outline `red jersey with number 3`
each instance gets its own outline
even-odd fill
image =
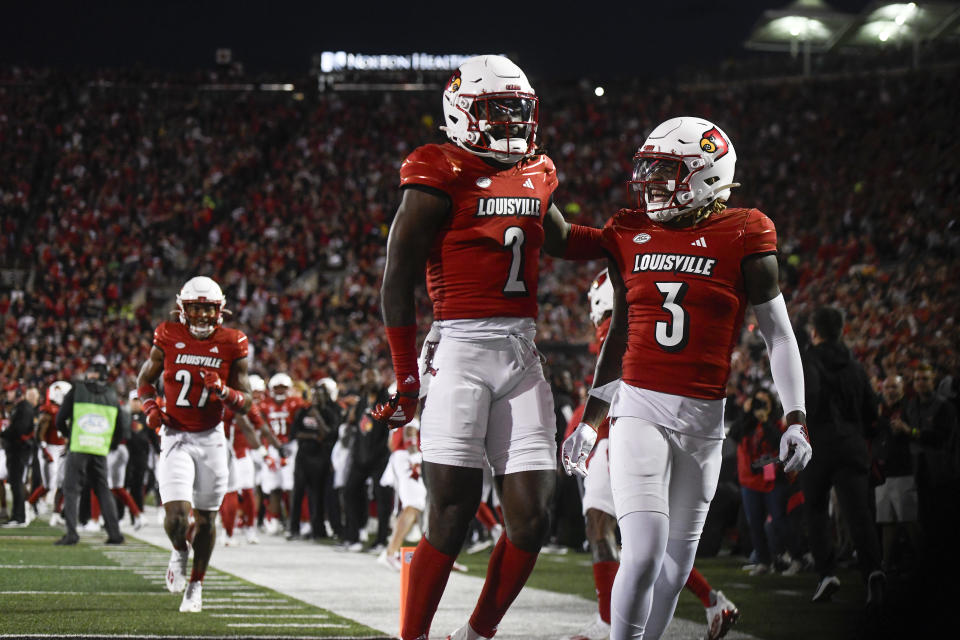
[[[623,380],[633,386],[671,394],[704,399],[724,398],[732,351],[737,342],[747,302],[740,263],[746,256],[776,253],[776,232],[772,221],[757,209],[727,209],[688,229],[672,229],[653,222],[642,212],[622,211],[609,220],[602,234],[602,245],[616,260],[627,290],[628,316],[628,344],[623,360]]]
[[[222,327],[218,327],[209,338],[201,340],[191,335],[186,325],[178,322],[163,322],[156,328],[153,344],[164,353],[163,382],[166,414],[170,419],[170,426],[179,430],[197,432],[212,429],[221,423],[224,407],[219,398],[208,393],[203,383],[201,370],[216,371],[225,384],[229,381],[230,370],[235,362],[247,356],[249,347],[246,335],[239,330]]]
[[[401,166],[401,186],[421,185],[442,191],[450,197],[451,214],[436,235],[427,263],[427,286],[436,320],[496,317],[536,317],[540,249],[544,240],[543,219],[558,181],[552,160],[545,155],[534,156],[506,169],[498,170],[479,157],[452,144],[422,146],[409,155]]]

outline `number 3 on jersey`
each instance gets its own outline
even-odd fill
[[[664,298],[662,308],[671,314],[670,322],[658,321],[655,326],[655,333],[656,341],[663,350],[671,353],[680,351],[686,346],[689,340],[689,313],[681,306],[689,286],[686,282],[655,282],[656,286]]]
[[[525,235],[522,227],[512,226],[506,229],[504,233],[504,248],[512,252],[511,261],[507,279],[502,290],[505,296],[510,297],[526,296],[529,292],[523,277],[525,265],[524,252],[523,246],[525,241]]]

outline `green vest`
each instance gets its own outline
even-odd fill
[[[108,387],[104,393],[97,393],[85,383],[81,382],[74,385],[74,396],[73,411],[69,451],[104,456],[108,454],[117,422],[118,410],[116,393]]]

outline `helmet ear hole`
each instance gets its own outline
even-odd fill
[[[712,185],[718,181],[719,181],[719,177],[715,176],[710,176],[704,180],[705,184],[710,185]]]

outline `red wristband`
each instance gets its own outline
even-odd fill
[[[228,408],[237,413],[243,413],[243,406],[245,402],[245,398],[243,393],[235,389],[225,386],[224,386],[221,397],[222,401]]]
[[[575,224],[571,224],[564,255],[564,259],[577,260],[601,259],[605,257],[601,243],[602,229]]]
[[[419,388],[419,380],[416,345],[416,325],[410,325],[402,327],[385,327],[386,333],[391,352],[397,384],[397,388],[399,392],[411,391]]]
[[[148,399],[152,399],[156,397],[157,391],[153,384],[146,384],[139,387],[137,391],[138,397],[142,402],[146,402]]]

